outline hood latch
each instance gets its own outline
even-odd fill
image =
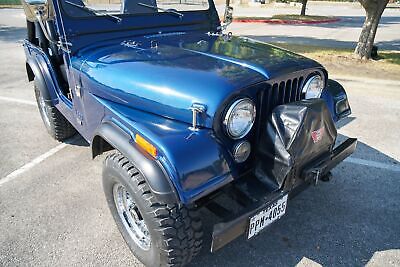
[[[207,108],[205,105],[197,103],[193,103],[191,107],[190,108],[192,111],[192,126],[188,128],[193,131],[197,131],[199,130],[198,123],[198,114],[200,114],[206,112]]]

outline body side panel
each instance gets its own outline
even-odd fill
[[[28,41],[25,41],[24,46],[26,57],[26,61],[28,65],[29,65],[36,78],[41,80],[38,82],[44,83],[45,86],[41,88],[47,88],[47,91],[42,94],[47,98],[46,100],[51,102],[85,139],[89,142],[88,134],[85,128],[78,124],[76,119],[76,115],[72,103],[62,92],[58,82],[56,73],[47,55],[43,51],[42,49],[32,44]]]

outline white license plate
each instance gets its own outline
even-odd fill
[[[286,211],[288,195],[287,194],[281,198],[270,205],[255,215],[250,218],[248,235],[248,239],[249,239],[258,234],[262,230],[269,225],[275,221],[279,219],[284,215]]]

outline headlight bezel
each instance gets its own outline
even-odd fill
[[[247,136],[252,129],[254,125],[256,117],[256,107],[254,103],[251,99],[247,97],[243,97],[243,98],[236,99],[236,100],[232,102],[225,114],[223,121],[223,123],[225,130],[226,134],[231,138],[235,140],[237,140]],[[233,116],[235,109],[235,108],[239,107],[237,106],[243,102],[247,102],[251,104],[253,108],[253,114],[251,122],[245,131],[243,131],[240,135],[236,135],[232,133],[232,131],[229,126],[230,118],[232,114]]]
[[[308,77],[306,81],[303,86],[301,91],[303,95],[303,98],[306,99],[320,98],[325,87],[325,81],[324,77],[321,73],[317,72],[318,73],[314,73]],[[310,87],[312,82],[319,77],[321,84],[319,91],[317,95],[313,95],[312,97],[308,97],[307,95],[309,92]]]

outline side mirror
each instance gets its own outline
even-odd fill
[[[53,13],[52,9],[49,4],[48,0],[21,0],[27,20],[33,22],[40,20],[45,21],[52,18],[53,17]]]

